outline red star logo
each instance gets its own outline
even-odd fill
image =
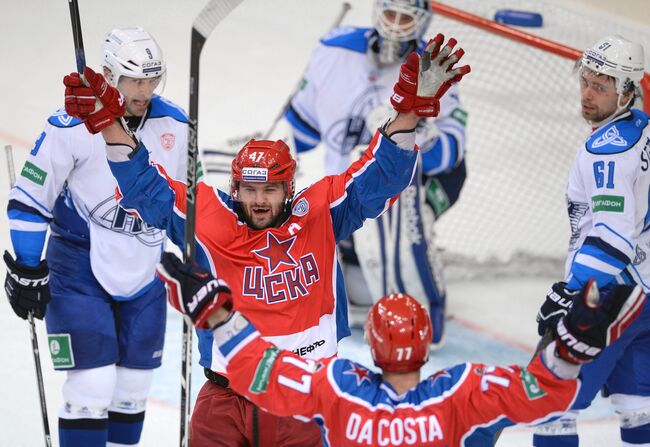
[[[366,379],[370,384],[371,380],[370,375],[370,371],[365,368],[351,362],[350,363],[351,368],[343,372],[343,374],[356,376],[357,382],[357,387]]]
[[[262,258],[266,259],[269,273],[271,273],[282,264],[290,266],[297,266],[297,263],[289,252],[293,245],[297,236],[295,236],[283,241],[279,241],[271,232],[267,232],[267,246],[261,249],[253,250],[253,253]]]
[[[437,379],[442,377],[451,378],[452,378],[451,374],[449,373],[445,370],[440,370],[430,376],[429,379],[432,383],[432,385],[434,385]]]

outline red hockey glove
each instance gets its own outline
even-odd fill
[[[604,348],[614,343],[629,326],[640,314],[645,303],[646,297],[641,287],[624,286],[620,285],[615,286],[607,292],[599,304],[589,304],[593,301],[598,302],[598,290],[592,279],[583,289],[581,294],[574,299],[572,310],[557,323],[556,330],[556,355],[571,363],[580,364],[590,361],[597,357]],[[595,295],[595,299],[589,299]]]
[[[197,329],[208,329],[208,317],[219,308],[223,307],[228,310],[232,309],[232,299],[231,292],[225,281],[214,278],[211,273],[197,266],[192,266],[183,262],[174,254],[167,252],[162,254],[161,262],[157,267],[157,274],[165,284],[169,303],[176,309],[191,319]]]
[[[438,34],[435,38],[430,40],[425,48],[421,57],[414,52],[409,55],[405,63],[401,65],[399,79],[394,87],[394,91],[391,97],[391,103],[396,111],[406,113],[412,111],[419,117],[434,117],[438,115],[440,106],[439,101],[453,83],[458,82],[463,76],[471,71],[469,65],[453,68],[465,52],[461,47],[452,54],[451,52],[458,41],[451,37],[443,47],[444,35]]]
[[[125,101],[121,93],[114,87],[110,86],[103,76],[89,68],[85,66],[84,75],[87,86],[78,73],[72,73],[64,77],[63,82],[66,87],[65,94],[65,110],[69,115],[83,120],[89,132],[95,134],[109,126],[117,119],[123,116],[126,111]],[[97,110],[96,103],[98,99],[101,107]]]

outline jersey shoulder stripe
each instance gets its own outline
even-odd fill
[[[151,103],[151,111],[148,117],[150,119],[169,117],[179,122],[187,124],[189,121],[187,115],[183,109],[170,101],[158,95],[153,95]]]
[[[83,123],[83,121],[79,119],[69,116],[65,111],[65,109],[59,109],[48,118],[48,123],[58,128],[71,128]]]
[[[599,155],[611,155],[626,152],[637,144],[648,124],[648,115],[636,109],[632,109],[630,112],[625,114],[620,118],[605,125],[596,131],[586,142],[586,148],[588,152]]]
[[[363,53],[367,52],[369,36],[373,29],[370,28],[347,27],[339,27],[333,30],[321,39],[321,43],[326,46],[346,49],[354,52]]]

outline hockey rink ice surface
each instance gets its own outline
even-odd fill
[[[268,127],[298,80],[314,46],[338,14],[341,2],[335,1],[295,0],[277,1],[247,0],[216,28],[203,50],[200,92],[199,147],[211,147],[227,138]],[[0,145],[13,144],[16,169],[19,173],[25,158],[42,129],[47,117],[63,104],[62,76],[75,68],[68,5],[64,0],[26,0],[15,5],[3,0],[0,5],[3,69],[0,73]],[[467,360],[502,365],[527,363],[537,340],[535,314],[549,286],[560,278],[548,277],[451,282],[448,286],[449,319],[445,346],[433,353],[424,374]],[[80,1],[80,12],[88,65],[97,68],[99,42],[110,29],[117,26],[141,25],[155,36],[163,50],[168,64],[167,84],[163,96],[187,108],[190,34],[192,20],[204,4],[204,0],[156,1],[151,0],[102,2]],[[0,446],[25,447],[44,445],[28,324],[16,317],[5,298],[0,297],[1,362],[0,367]],[[162,367],[156,371],[148,405],[141,446],[178,446],[179,422],[181,317],[170,308]],[[578,418],[582,446],[620,446],[617,421],[606,400],[599,399]],[[62,403],[61,390],[65,374],[54,372],[47,350],[44,324],[38,320],[37,326],[49,416],[54,445],[58,445],[57,426],[58,410]],[[3,151],[0,166],[0,238],[3,250],[11,248],[6,212],[9,181]],[[373,365],[360,329],[354,328],[352,336],[341,342],[341,356],[354,358],[368,366]],[[506,429],[497,446],[531,446],[531,428]],[[355,0],[344,24],[370,25],[370,0]],[[195,396],[204,381],[195,346],[192,391]],[[302,160],[302,169],[315,174],[320,169],[321,151]]]

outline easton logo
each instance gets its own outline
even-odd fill
[[[268,181],[268,168],[258,168],[254,167],[252,168],[242,168],[242,177],[243,181],[258,182],[264,182]]]

